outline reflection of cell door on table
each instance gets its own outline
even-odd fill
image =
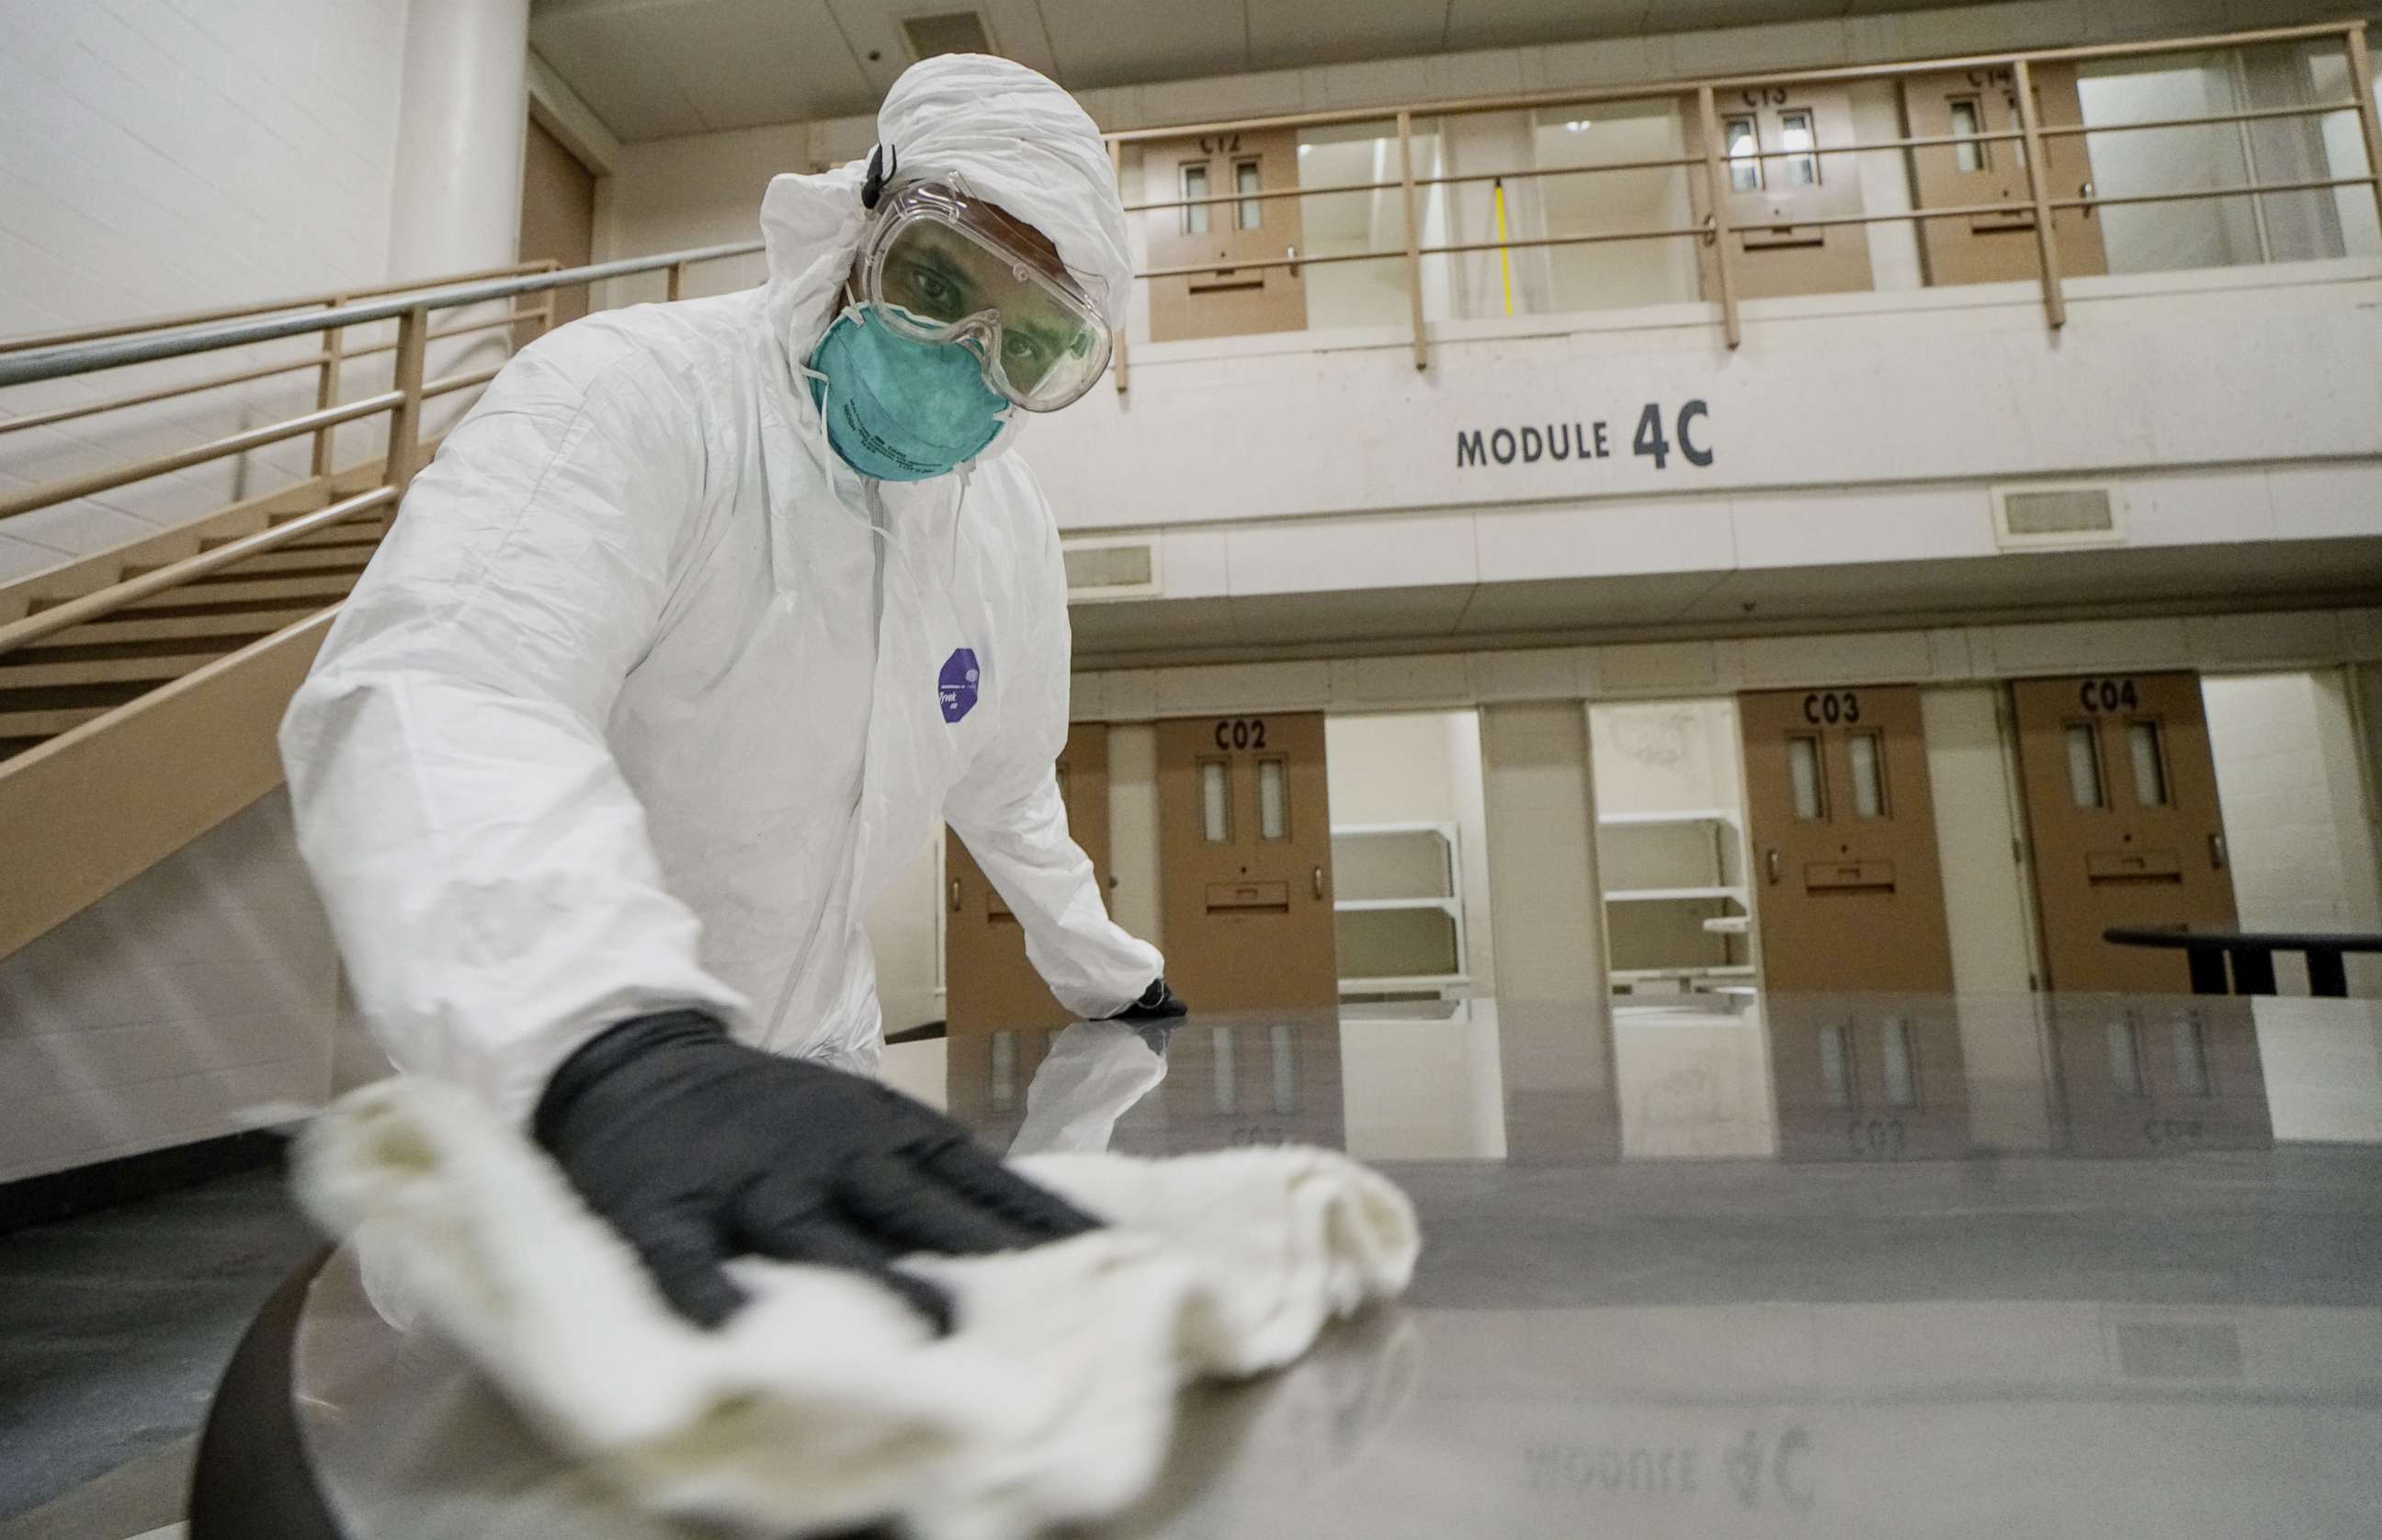
[[[1739,698],[1762,972],[1771,992],[1891,991],[1948,993],[1954,984],[1918,690],[1900,686],[1756,693]]]
[[[1909,151],[1920,207],[1945,208],[2032,202],[2024,142],[1984,137],[2020,129],[2013,71],[2004,67],[1916,76],[1902,82],[1909,137],[1955,140],[1955,143]],[[2032,208],[1919,222],[1930,284],[1938,286],[2037,278],[2041,271]],[[2097,223],[2089,208],[2054,211],[2053,226],[2062,273],[2068,276],[2105,274],[2107,263]],[[2082,121],[2075,67],[2047,64],[2031,69],[2039,123],[2044,128],[2075,126]],[[2092,174],[2086,141],[2082,136],[2058,135],[2043,140],[2051,198],[2091,197]]]
[[[1002,1027],[1061,1026],[1074,1019],[1054,998],[1026,958],[1022,928],[1011,909],[954,834],[947,834],[946,883],[946,1014],[952,1033]],[[1109,838],[1107,728],[1104,724],[1075,724],[1055,767],[1072,836],[1090,859],[1106,892]]]
[[[1292,129],[1236,131],[1147,143],[1144,153],[1152,200],[1184,200],[1185,206],[1147,211],[1150,268],[1156,270],[1197,266],[1203,271],[1150,280],[1151,336],[1159,341],[1300,330],[1308,324],[1304,276],[1296,266],[1254,267],[1246,263],[1296,259],[1302,238],[1300,199],[1254,197],[1298,186],[1296,135]]]
[[[1841,88],[1795,85],[1749,88],[1721,92],[1716,102],[1737,295],[1744,298],[1868,290],[1872,281],[1866,226],[1809,223],[1815,219],[1860,215],[1864,210],[1854,156],[1814,153],[1815,150],[1855,143],[1848,94]],[[1704,295],[1718,298],[1717,253],[1710,233],[1700,246]],[[1689,177],[1699,224],[1712,215],[1706,178],[1700,173]],[[1701,124],[1690,121],[1691,154],[1703,154]]]
[[[1170,982],[1193,1007],[1209,1011],[1332,1006],[1338,990],[1323,715],[1318,712],[1166,720],[1157,724],[1162,886],[1162,933]]]
[[[2192,924],[2221,928],[2236,923],[2215,772],[2197,675],[2178,673],[2024,680],[2013,685],[2024,792],[2049,987],[2058,991],[2187,992],[2190,966],[2182,951],[2117,947],[2101,939],[2108,927]]]

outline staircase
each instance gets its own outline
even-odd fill
[[[325,349],[287,363],[26,416],[0,417],[0,434],[141,406],[271,373],[313,369],[320,381],[314,412],[138,462],[0,495],[0,531],[9,518],[292,438],[313,439],[313,475],[144,538],[0,587],[0,959],[6,958],[280,785],[276,727],[344,600],[386,535],[411,475],[437,448],[419,434],[425,401],[484,387],[496,369],[424,381],[424,351],[434,338],[550,323],[552,289],[636,273],[666,269],[674,299],[690,264],[758,251],[747,242],[558,272],[550,262],[357,294],[312,296],[243,308],[0,342],[0,407],[8,386],[297,336],[320,336]],[[328,467],[334,428],[381,414],[387,417],[389,453],[335,470]],[[378,351],[396,354],[392,387],[351,401],[339,398],[342,363]],[[350,329],[395,320],[395,342],[344,351]],[[433,326],[434,313],[499,301],[502,316]],[[517,310],[517,297],[544,295],[543,304]]]

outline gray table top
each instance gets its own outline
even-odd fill
[[[1110,1027],[1015,1033],[901,1049],[891,1079],[941,1088],[951,1110],[998,1143],[1161,1153],[1291,1139],[1342,1146],[1391,1170],[1418,1201],[1428,1249],[1410,1298],[1333,1330],[1301,1364],[1256,1384],[1193,1392],[1158,1491],[1102,1534],[1181,1536],[1892,1535],[2371,1535],[2382,1498],[2382,1014],[2370,1002],[2196,997],[1811,997],[1682,1001],[1641,1008],[1467,1003],[1290,1016],[1196,1017],[1162,1041]],[[380,1320],[346,1251],[317,1277],[298,1329],[293,1374],[302,1445],[332,1509],[350,1536],[691,1536],[700,1532],[636,1517],[551,1457],[445,1343]]]

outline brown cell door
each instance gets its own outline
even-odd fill
[[[1170,982],[1195,1008],[1225,1010],[1332,1007],[1337,992],[1324,719],[1320,713],[1253,715],[1164,721],[1158,724],[1163,933]]]
[[[1304,329],[1307,320],[1303,270],[1294,266],[1249,267],[1240,263],[1296,258],[1303,238],[1299,199],[1238,196],[1295,188],[1298,180],[1296,135],[1289,129],[1223,133],[1148,143],[1144,151],[1153,199],[1229,198],[1233,201],[1146,212],[1151,268],[1201,267],[1203,271],[1150,281],[1152,339],[1161,341]]]
[[[946,884],[946,1016],[952,1033],[1003,1028],[1062,1026],[1074,1018],[1053,997],[1026,958],[1022,926],[955,833],[947,833]],[[1091,860],[1105,894],[1110,867],[1107,731],[1105,724],[1076,724],[1055,767],[1072,836]]]
[[[2020,129],[2013,72],[2003,67],[1911,77],[1902,83],[1909,137],[1954,139],[1960,142],[1909,151],[1920,207],[1946,208],[2031,201],[2023,142],[1983,137]],[[1937,286],[2037,278],[2041,273],[2032,209],[1920,222],[1930,282]],[[2097,221],[2088,208],[2056,211],[2053,225],[2064,276],[2104,275],[2107,264]],[[2044,128],[2080,124],[2082,119],[2074,66],[2044,65],[2032,71],[2039,121]],[[2092,196],[2087,141],[2081,135],[2046,138],[2047,189],[2054,199]]]
[[[1739,298],[1867,290],[1872,284],[1866,226],[1815,225],[1804,221],[1860,214],[1864,212],[1854,157],[1813,153],[1814,149],[1855,143],[1848,94],[1839,87],[1797,86],[1750,88],[1722,92],[1716,104],[1735,251],[1734,274]],[[1717,250],[1709,235],[1700,250],[1705,296],[1718,297]],[[1706,178],[1700,174],[1689,177],[1698,222],[1710,216]],[[1703,153],[1701,124],[1690,121],[1691,155]]]
[[[2186,992],[2190,974],[2182,952],[2117,947],[2101,939],[2110,926],[2173,925],[2229,926],[2237,918],[2198,676],[2178,673],[2100,676],[2020,681],[2013,685],[2023,784],[2049,988],[2061,991]]]
[[[1774,993],[1897,991],[1946,993],[1952,988],[1950,955],[1918,691],[1911,686],[1755,693],[1739,698],[1755,870],[1751,874],[1766,986]]]
[[[533,120],[528,124],[524,157],[519,261],[553,259],[566,268],[588,265],[592,261],[595,176],[544,128]],[[586,286],[553,290],[555,325],[584,316],[590,302]]]

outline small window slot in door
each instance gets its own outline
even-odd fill
[[[1954,98],[1949,104],[1952,132],[1960,141],[1955,145],[1956,165],[1959,172],[1971,173],[1990,169],[1990,152],[1982,136],[1984,131],[1982,103],[1978,97]]]
[[[2167,806],[2170,801],[2160,724],[2155,720],[2131,720],[2125,725],[2137,805],[2146,808]]]
[[[2069,723],[2064,730],[2069,785],[2073,804],[2078,809],[2097,810],[2106,807],[2096,728],[2093,723]]]
[[[1747,116],[1728,118],[1723,130],[1732,190],[1741,192],[1760,190],[1763,185],[1763,175],[1759,156],[1759,141],[1755,119]]]
[[[2139,1033],[2135,1021],[2128,1018],[2108,1022],[2106,1027],[2106,1047],[2112,1087],[2121,1097],[2137,1098],[2146,1095],[2146,1084],[2143,1077]]]
[[[1193,202],[1209,196],[1209,174],[1208,165],[1202,162],[1187,164],[1181,168],[1181,196],[1186,202],[1181,213],[1183,216],[1182,230],[1186,235],[1209,234],[1210,205]]]
[[[1797,734],[1787,737],[1787,752],[1795,815],[1799,821],[1821,821],[1826,818],[1825,790],[1819,739],[1813,735]]]
[[[1917,1072],[1915,1067],[1915,1046],[1908,1021],[1897,1019],[1885,1021],[1880,1026],[1884,1087],[1886,1105],[1896,1108],[1909,1108],[1918,1106]]]
[[[1209,844],[1230,844],[1232,839],[1231,816],[1230,771],[1228,761],[1204,758],[1198,762],[1201,788],[1203,838]]]
[[[1234,172],[1236,191],[1245,195],[1236,205],[1236,228],[1243,230],[1256,229],[1262,226],[1262,201],[1251,196],[1260,189],[1261,180],[1259,164],[1252,159],[1236,163]]]
[[[1782,150],[1787,153],[1785,163],[1787,185],[1799,187],[1817,187],[1822,180],[1811,112],[1808,110],[1782,112],[1780,118]]]
[[[1875,819],[1886,816],[1887,801],[1881,733],[1858,730],[1847,736],[1847,749],[1857,818]]]
[[[1257,761],[1259,831],[1259,839],[1266,841],[1281,841],[1289,838],[1286,790],[1286,763],[1279,757]]]

